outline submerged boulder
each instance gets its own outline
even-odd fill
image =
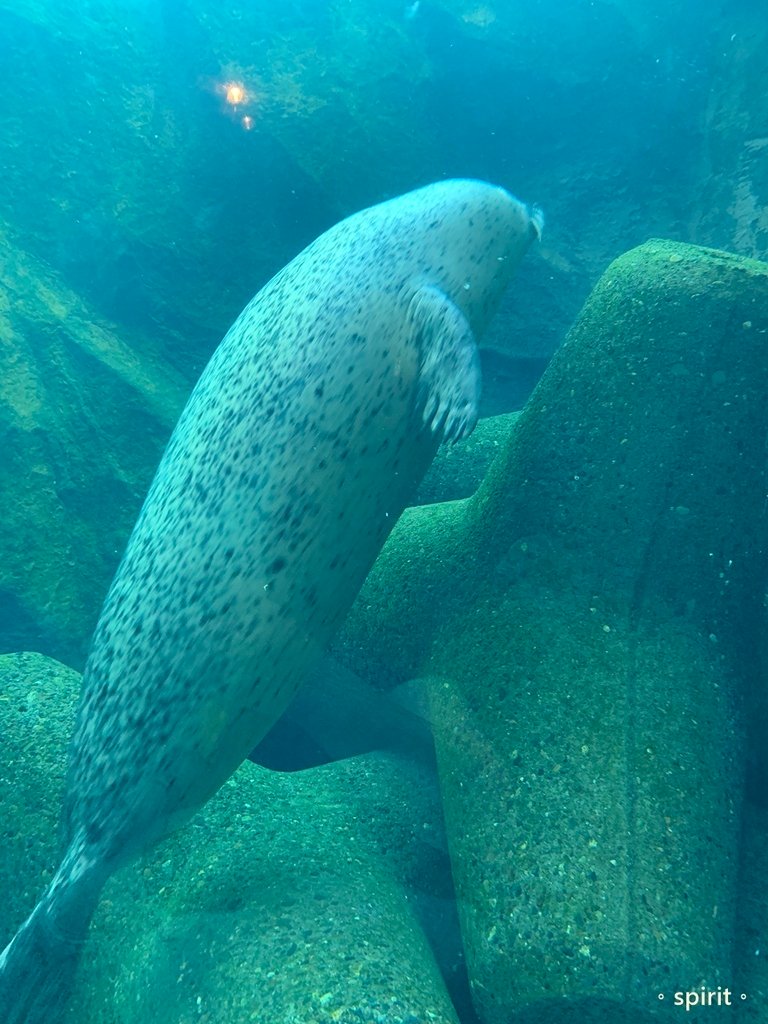
[[[766,565],[765,440],[768,424],[768,266],[721,252],[653,240],[616,260],[603,276],[473,499],[409,511],[393,533],[347,621],[341,645],[348,662],[391,679],[428,676],[449,841],[475,1006],[485,1023],[645,1020],[675,1012],[674,991],[731,985],[742,800],[748,747],[740,712],[757,668]]]
[[[2,947],[22,922],[51,878],[58,864],[58,816],[62,801],[67,764],[67,743],[74,727],[74,710],[80,682],[78,672],[38,654],[24,653],[0,656],[0,867],[0,943]]]
[[[0,393],[0,489],[7,496],[0,528],[0,651],[36,648],[75,666],[80,665],[101,604],[161,452],[188,391],[185,381],[171,368],[150,338],[119,330],[99,316],[43,262],[17,248],[14,232],[0,223],[0,370],[3,384]]]
[[[109,881],[92,925],[66,1020],[90,1024],[201,1021],[238,1024],[244,1020],[360,1023],[366,1021],[403,1022],[417,1020],[456,1024],[457,1017],[421,925],[418,893],[435,879],[425,869],[442,843],[435,796],[422,770],[393,758],[372,755],[293,775],[279,775],[246,763],[187,827]],[[34,903],[57,865],[56,827],[79,676],[38,654],[0,657],[0,731],[6,739],[0,749],[0,805],[4,833],[0,853],[0,946],[12,935]]]
[[[460,445],[441,447],[420,485],[413,501],[413,505],[425,505],[454,500],[472,495],[481,483],[490,465],[503,449],[510,432],[519,415],[517,411],[481,419],[468,439]]]

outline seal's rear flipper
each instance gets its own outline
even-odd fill
[[[72,855],[65,857],[61,867],[38,904],[0,956],[0,1021],[4,1024],[56,1024],[63,1019],[88,927],[100,894],[106,875],[89,867],[79,873],[73,869]]]
[[[40,903],[0,957],[0,1016],[4,1024],[52,1024],[60,1019],[69,994],[80,951],[80,943],[74,944],[62,943],[59,937],[52,932],[46,919],[46,913]]]
[[[408,314],[421,357],[417,403],[424,423],[435,433],[442,432],[442,440],[455,442],[469,436],[478,419],[481,384],[480,362],[474,335],[462,310],[439,287],[425,286],[419,289],[411,301]]]

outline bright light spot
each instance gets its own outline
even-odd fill
[[[226,89],[226,102],[233,106],[237,106],[243,103],[246,98],[246,92],[243,86],[238,83],[227,83],[225,87]]]
[[[253,128],[254,122],[251,116],[245,115],[241,120],[242,127],[247,131],[249,131]]]

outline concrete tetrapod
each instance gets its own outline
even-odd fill
[[[687,1020],[735,1001],[733,947],[743,786],[749,740],[740,709],[754,698],[747,683],[758,670],[760,621],[766,574],[766,438],[768,415],[768,265],[688,245],[653,240],[617,259],[605,272],[474,498],[408,511],[385,547],[345,625],[340,647],[349,663],[392,679],[427,676],[453,869],[475,1006],[484,1023],[654,1020],[683,1012],[674,995],[704,989],[705,1008],[693,1006]]]
[[[237,1024],[248,1020],[334,1024],[428,1020],[437,1024],[457,1024],[457,1017],[418,918],[425,867],[441,844],[434,799],[418,768],[390,756],[373,754],[294,774],[274,774],[247,761],[188,825],[110,881],[93,922],[65,1018],[67,1024],[180,1024],[190,1022]],[[79,679],[74,671],[36,653],[0,656],[0,832],[0,935],[7,936],[56,865],[56,829]]]

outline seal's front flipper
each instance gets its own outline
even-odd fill
[[[465,315],[445,293],[433,286],[424,286],[417,291],[410,304],[408,314],[419,349],[420,359],[417,405],[424,423],[435,433],[441,432],[443,440],[455,442],[469,435],[477,422],[481,384],[480,363],[475,339]]]

